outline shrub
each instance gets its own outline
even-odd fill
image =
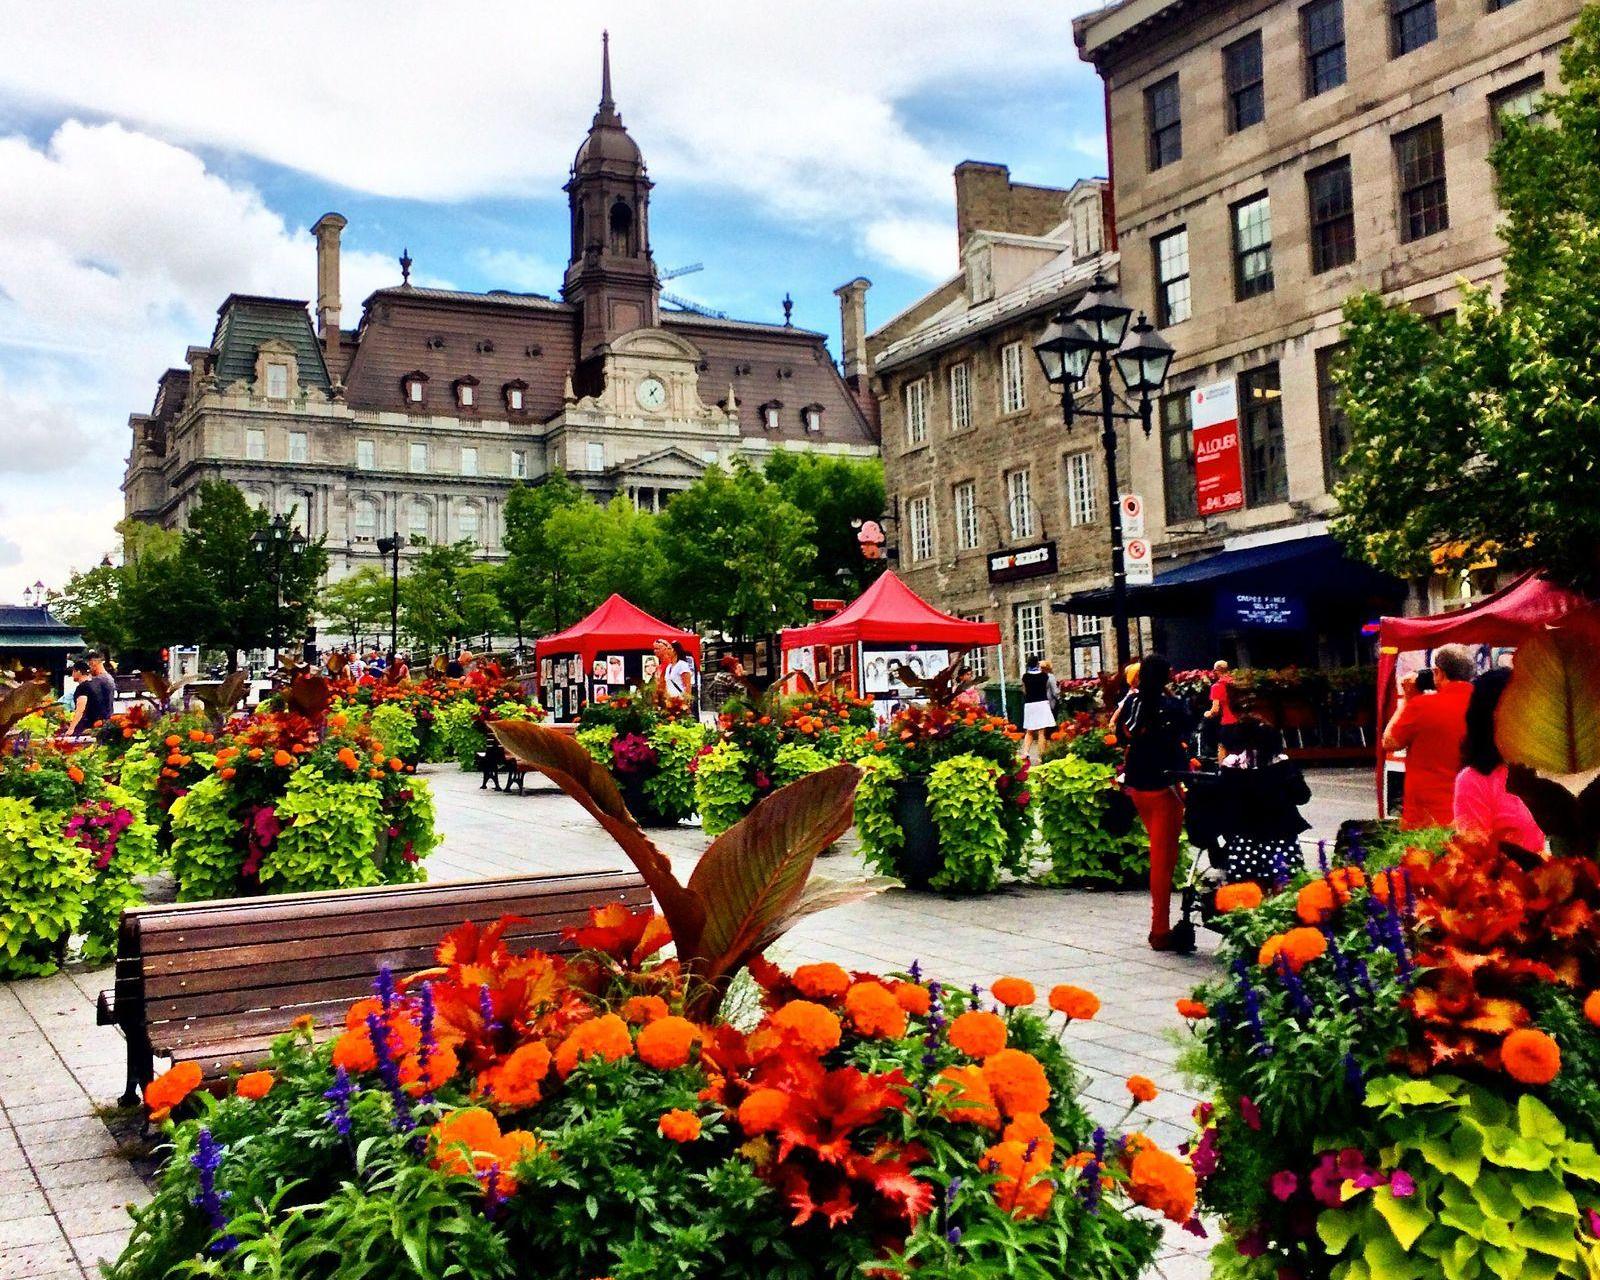
[[[1041,834],[1052,859],[1051,869],[1040,878],[1044,884],[1059,885],[1125,886],[1138,880],[1148,864],[1148,855],[1142,830],[1138,825],[1126,836],[1114,836],[1105,831],[1103,824],[1112,791],[1116,788],[1116,769],[1111,765],[1068,754],[1033,768],[1028,777]]]
[[[609,769],[611,765],[612,755],[612,743],[617,735],[617,730],[613,725],[601,724],[578,729],[575,734],[576,740],[591,756],[596,762]]]
[[[706,834],[714,836],[734,825],[750,808],[756,800],[756,787],[747,776],[747,758],[742,750],[731,742],[720,742],[697,758],[695,770],[695,791],[696,803]]]
[[[928,804],[939,833],[943,868],[929,881],[932,888],[957,892],[988,892],[998,884],[1002,871],[1020,871],[1023,840],[1015,840],[1003,817],[1008,802],[996,788],[1002,772],[993,762],[974,756],[958,756],[939,762],[928,775]]]
[[[881,875],[897,875],[896,852],[903,846],[904,834],[896,816],[894,780],[904,776],[899,764],[880,756],[869,755],[858,763],[863,775],[856,794],[855,823],[861,852],[868,865]]]
[[[119,786],[105,784],[98,799],[81,803],[69,818],[63,833],[87,849],[91,858],[91,878],[85,892],[84,911],[78,927],[84,936],[80,959],[98,962],[115,954],[121,912],[142,900],[134,877],[156,872],[162,864],[155,827],[147,820],[137,799]]]
[[[657,757],[657,772],[643,783],[644,792],[658,813],[668,820],[679,821],[691,817],[696,810],[695,775],[690,768],[709,736],[708,731],[696,721],[663,722],[651,730],[647,740]]]
[[[470,771],[474,766],[476,755],[486,747],[487,738],[479,722],[479,709],[475,703],[464,699],[443,705],[435,715],[435,731],[449,759],[454,759],[463,770]]]
[[[40,808],[30,799],[0,794],[0,978],[46,974],[54,970],[72,931],[79,926],[93,878],[89,849],[62,835],[59,814]]]
[[[821,771],[836,762],[818,748],[801,742],[791,742],[779,746],[775,754],[772,776],[774,786],[781,787],[808,774]]]
[[[387,703],[374,708],[370,715],[369,720],[373,736],[386,747],[391,754],[412,763],[418,763],[420,743],[415,715],[404,706],[396,703]]]

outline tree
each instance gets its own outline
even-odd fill
[[[444,544],[430,544],[414,539],[412,545],[420,547],[400,585],[400,627],[420,653],[445,653],[451,645],[487,630],[492,634],[503,629],[506,622],[493,591],[494,566],[474,562],[476,546],[470,539]]]
[[[124,569],[108,560],[90,570],[73,573],[62,591],[51,598],[51,607],[55,614],[75,629],[90,644],[117,656],[132,647],[128,626],[127,610],[123,597]]]
[[[540,631],[558,631],[578,617],[577,585],[572,578],[570,565],[553,551],[547,535],[547,522],[554,512],[582,505],[594,505],[581,489],[559,469],[552,472],[543,483],[532,489],[517,483],[508,494],[503,510],[505,527],[504,542],[508,555],[505,568],[520,584],[517,589],[522,605],[521,621]],[[517,611],[501,597],[509,615],[516,619]]]
[[[151,624],[149,604],[141,604],[141,575],[171,576],[163,562],[177,555],[183,539],[180,532],[125,519],[116,526],[121,543],[119,564],[109,558],[90,570],[73,574],[63,591],[53,597],[52,605],[59,616],[77,629],[90,644],[122,658],[153,656],[174,637],[170,627]]]
[[[387,634],[390,620],[391,584],[388,574],[369,565],[324,588],[319,605],[321,615],[333,622],[341,633],[348,633],[352,647],[358,646],[362,636],[372,634]]]
[[[509,620],[499,600],[498,587],[501,566],[487,563],[474,563],[460,571],[456,578],[461,595],[462,636],[466,637],[479,636],[491,637],[504,633],[509,625]]]
[[[856,459],[815,453],[775,451],[765,469],[766,478],[776,484],[783,497],[815,521],[816,558],[813,562],[809,594],[822,597],[858,595],[882,570],[886,562],[865,560],[852,521],[876,520],[883,514],[886,504],[882,462],[877,459]]]
[[[816,554],[814,520],[784,497],[779,487],[746,464],[736,463],[731,473],[713,464],[693,487],[674,497],[660,519],[669,614],[679,621],[722,632],[736,639],[750,639],[804,618]]]
[[[1338,376],[1353,443],[1344,461],[1348,476],[1335,490],[1341,509],[1333,529],[1348,546],[1374,564],[1403,576],[1464,569],[1490,555],[1507,568],[1536,567],[1581,590],[1600,593],[1600,359],[1600,184],[1600,9],[1589,7],[1580,17],[1562,57],[1564,92],[1544,96],[1539,119],[1502,118],[1504,137],[1492,154],[1504,216],[1505,288],[1498,304],[1486,289],[1465,288],[1454,323],[1436,324],[1368,293],[1351,299],[1345,310],[1348,349]]]
[[[603,507],[591,501],[560,507],[546,521],[547,553],[559,568],[572,609],[568,624],[597,606],[613,593],[621,593],[646,611],[661,611],[666,600],[667,562],[662,555],[661,518],[638,510],[628,499],[619,496]]]
[[[526,647],[526,631],[531,620],[535,618],[541,599],[537,581],[524,572],[521,564],[511,558],[496,567],[493,587],[500,606],[514,633],[519,651]]]

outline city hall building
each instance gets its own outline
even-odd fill
[[[1347,438],[1330,375],[1340,356],[1341,304],[1353,293],[1369,289],[1443,321],[1457,305],[1459,281],[1493,286],[1502,270],[1494,176],[1488,158],[1504,116],[1535,111],[1540,93],[1557,85],[1559,51],[1579,10],[1578,0],[1123,0],[1075,21],[1078,49],[1103,77],[1107,106],[1114,230],[1124,299],[1151,317],[1176,350],[1154,435],[1127,434],[1133,488],[1145,496],[1156,581],[1131,593],[1134,611],[1151,615],[1156,638],[1180,666],[1225,657],[1259,666],[1353,661],[1362,648],[1361,625],[1381,613],[1439,608],[1493,583],[1460,578],[1406,585],[1383,578],[1344,557],[1327,531]],[[1074,609],[1106,609],[1102,592],[1078,595]]]
[[[259,507],[287,515],[310,537],[327,539],[331,579],[378,560],[379,537],[475,542],[491,560],[502,554],[502,501],[514,482],[534,483],[559,468],[600,501],[622,494],[654,510],[716,463],[760,462],[780,447],[871,457],[877,450],[874,402],[858,375],[850,386],[827,350],[825,334],[782,324],[751,323],[662,307],[661,279],[650,248],[650,182],[642,155],[615,109],[607,49],[598,111],[570,169],[570,256],[560,298],[506,291],[464,292],[414,286],[404,257],[399,282],[364,299],[356,327],[342,328],[339,259],[344,218],[332,212],[316,222],[316,317],[305,301],[234,294],[223,301],[212,338],[159,378],[152,412],[131,416],[132,444],[123,488],[128,517],[179,528],[205,480],[229,481]]]

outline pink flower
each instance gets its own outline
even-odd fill
[[[1281,1170],[1273,1175],[1270,1181],[1270,1188],[1274,1197],[1281,1202],[1290,1199],[1299,1188],[1299,1179],[1294,1172],[1287,1170]]]
[[[1239,1114],[1249,1128],[1254,1131],[1259,1131],[1261,1127],[1261,1119],[1258,1107],[1249,1096],[1241,1096],[1238,1105]]]
[[[1390,1181],[1391,1194],[1397,1198],[1408,1198],[1416,1193],[1416,1184],[1412,1176],[1398,1169],[1393,1172]],[[1592,1227],[1595,1221],[1596,1214],[1591,1209],[1590,1214]]]

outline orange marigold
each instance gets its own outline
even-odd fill
[[[692,1142],[700,1136],[702,1127],[701,1120],[695,1113],[680,1109],[672,1109],[663,1114],[659,1119],[658,1126],[662,1135],[675,1142],[682,1143]]]
[[[1048,1106],[1051,1090],[1042,1065],[1031,1055],[1019,1049],[1004,1049],[985,1058],[982,1067],[983,1075],[1000,1109],[1008,1116],[1030,1113],[1041,1114]]]
[[[1054,1151],[1055,1135],[1043,1118],[1037,1114],[1025,1113],[1014,1118],[1006,1125],[1002,1135],[1003,1140],[1026,1143],[1036,1143],[1045,1150],[1045,1159],[1048,1160]]]
[[[838,1017],[825,1007],[809,1001],[795,999],[771,1014],[770,1021],[774,1027],[797,1040],[810,1051],[820,1055],[837,1047],[841,1040],[842,1030]]]
[[[533,1042],[519,1047],[505,1059],[480,1073],[476,1079],[475,1092],[505,1107],[518,1109],[533,1106],[543,1099],[542,1085],[548,1074],[552,1059],[549,1049],[541,1042]]]
[[[539,1149],[542,1145],[533,1134],[520,1130],[501,1133],[493,1115],[481,1108],[463,1108],[447,1114],[430,1130],[434,1145],[433,1166],[448,1173],[473,1176],[497,1167],[500,1171],[498,1182],[501,1194],[509,1196],[515,1192],[516,1183],[509,1172],[518,1161]]]
[[[1365,874],[1361,868],[1353,865],[1345,865],[1331,869],[1326,878],[1339,893],[1342,901],[1347,900],[1351,890],[1364,886],[1367,882]]]
[[[1127,1078],[1126,1087],[1130,1095],[1136,1103],[1147,1103],[1155,1099],[1159,1093],[1153,1081],[1143,1075],[1135,1074]]]
[[[1600,990],[1591,992],[1586,998],[1583,1007],[1584,1016],[1594,1025],[1600,1026]]]
[[[1324,880],[1314,880],[1305,885],[1298,891],[1296,901],[1296,914],[1301,921],[1308,925],[1319,925],[1332,915],[1337,905],[1333,888]]]
[[[851,985],[849,976],[841,966],[830,962],[803,965],[795,969],[792,978],[793,985],[806,997],[814,999],[836,999],[844,995]]]
[[[1139,1147],[1131,1162],[1127,1190],[1131,1199],[1136,1203],[1161,1213],[1174,1223],[1186,1223],[1193,1217],[1196,1191],[1195,1175],[1186,1163],[1147,1142]]]
[[[1291,970],[1297,973],[1308,963],[1324,954],[1327,949],[1327,941],[1319,929],[1308,927],[1298,927],[1268,938],[1261,948],[1258,957],[1259,963],[1264,967],[1271,967],[1280,954],[1284,956]]]
[[[1197,1020],[1207,1018],[1209,1014],[1209,1009],[1204,1003],[1193,999],[1183,998],[1176,1002],[1177,1012],[1184,1018]]]
[[[1051,1008],[1072,1020],[1090,1020],[1096,1016],[1100,1008],[1099,998],[1086,989],[1068,984],[1062,984],[1053,988],[1049,995],[1049,1003]]]
[[[747,1135],[754,1136],[776,1130],[782,1123],[789,1109],[789,1096],[781,1090],[773,1088],[756,1088],[740,1104],[737,1112],[739,1123]]]
[[[971,1010],[960,1015],[951,1022],[947,1034],[949,1042],[953,1047],[974,1058],[985,1058],[1004,1049],[1007,1038],[1007,1029],[1003,1020],[997,1015],[985,1011]]]
[[[276,766],[281,768],[289,766],[293,761],[292,755],[287,751],[280,749],[274,753],[273,761]]]
[[[271,1071],[260,1070],[248,1073],[238,1078],[235,1085],[235,1092],[237,1096],[251,1100],[257,1100],[265,1096],[272,1088],[275,1082],[275,1078]]]
[[[1531,1028],[1520,1028],[1507,1035],[1501,1046],[1501,1060],[1504,1070],[1514,1079],[1523,1084],[1538,1086],[1548,1084],[1560,1072],[1561,1056],[1557,1042],[1545,1032]]]
[[[851,987],[845,998],[845,1009],[857,1031],[865,1036],[896,1040],[905,1035],[907,1028],[907,1014],[890,991],[878,982],[860,982]]]
[[[1031,1005],[1036,997],[1035,990],[1032,984],[1023,979],[1012,977],[1002,977],[993,984],[991,991],[998,1003],[1008,1008],[1012,1008]]]
[[[144,1088],[144,1102],[149,1109],[151,1119],[159,1123],[201,1083],[202,1070],[198,1062],[186,1061],[177,1064],[167,1071],[156,1077]]]
[[[931,995],[926,987],[912,983],[898,983],[892,991],[897,1001],[906,1012],[918,1016],[925,1016],[931,1011]]]
[[[1054,1193],[1054,1184],[1042,1177],[1049,1167],[1049,1157],[1043,1154],[1042,1146],[1016,1141],[1003,1141],[986,1150],[982,1167],[996,1174],[998,1179],[993,1188],[996,1204],[1019,1219],[1032,1219],[1042,1216],[1048,1209]]]
[[[606,1014],[580,1024],[565,1038],[556,1051],[555,1062],[558,1074],[564,1079],[582,1060],[592,1057],[600,1057],[609,1062],[629,1056],[633,1050],[633,1045],[626,1023],[615,1014]]]
[[[637,1025],[646,1023],[668,1016],[669,1009],[662,997],[652,995],[629,997],[622,1006],[622,1016],[627,1022]]]
[[[75,784],[80,784],[84,782],[85,776],[83,770],[76,765],[70,765],[67,770],[68,778]]]
[[[413,1096],[419,1096],[436,1091],[453,1079],[461,1066],[453,1043],[435,1045],[425,1059],[418,1053],[409,1054],[399,1062],[399,1079],[406,1091]]]
[[[1252,910],[1261,904],[1263,896],[1260,886],[1252,880],[1220,886],[1215,893],[1216,910],[1226,913],[1238,910]]]
[[[681,1017],[670,1015],[650,1022],[639,1032],[636,1045],[637,1054],[646,1064],[661,1070],[669,1070],[685,1066],[689,1060],[692,1046],[700,1031],[692,1022]]]
[[[170,748],[180,746],[182,741],[181,737],[176,734],[168,734],[164,740],[165,745]]]
[[[946,1118],[957,1122],[974,1124],[993,1130],[1000,1128],[1000,1117],[988,1082],[981,1068],[976,1066],[951,1066],[943,1070],[933,1088],[934,1094],[947,1101]]]

